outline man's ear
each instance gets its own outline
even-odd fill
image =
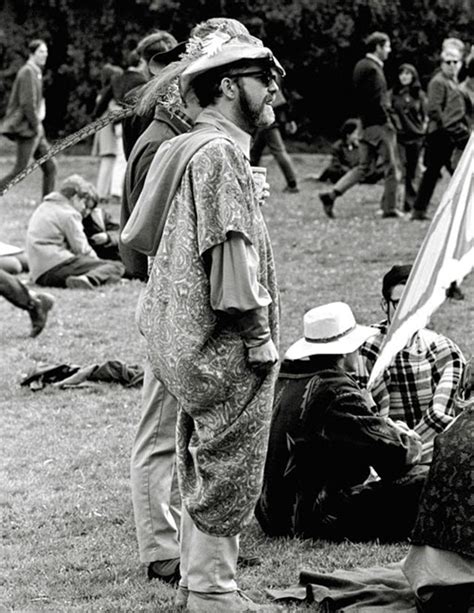
[[[388,303],[385,297],[382,297],[380,301],[380,305],[382,310],[386,313],[388,308]]]
[[[237,86],[236,81],[228,77],[223,77],[220,84],[222,92],[227,98],[232,100],[236,97],[238,89]]]

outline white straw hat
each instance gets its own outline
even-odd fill
[[[304,337],[295,342],[286,353],[285,358],[291,360],[303,359],[312,355],[322,355],[326,354],[339,355],[351,353],[357,349],[369,338],[377,333],[377,329],[370,327],[358,325],[350,308],[345,302],[335,302],[318,307],[313,308],[304,315]]]

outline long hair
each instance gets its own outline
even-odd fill
[[[402,71],[406,71],[413,75],[412,81],[408,88],[409,92],[413,98],[420,98],[421,84],[418,72],[416,68],[412,64],[404,63],[399,66],[398,73],[399,76]],[[396,95],[405,87],[400,82],[398,78],[393,90]]]

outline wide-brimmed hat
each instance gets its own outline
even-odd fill
[[[160,52],[154,54],[151,58],[148,63],[148,68],[151,74],[155,77],[162,69],[162,67],[179,60],[180,56],[185,53],[187,41],[182,41],[170,49]]]
[[[291,360],[303,359],[313,355],[338,355],[349,354],[356,350],[369,338],[377,333],[377,329],[357,324],[350,308],[346,303],[340,302],[332,303],[313,308],[304,315],[304,337],[295,342],[286,353],[285,358]]]
[[[260,40],[253,37],[246,39],[239,37],[233,37],[223,32],[218,31],[210,34],[199,42],[202,48],[201,54],[185,68],[180,77],[180,87],[184,97],[194,79],[209,71],[242,61],[257,62],[264,60],[268,61],[269,65],[275,68],[281,76],[285,76],[285,71],[270,49],[264,46]]]

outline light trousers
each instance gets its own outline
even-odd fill
[[[227,537],[218,537],[205,534],[198,529],[183,506],[181,525],[181,543],[180,570],[181,576],[180,585],[187,588],[191,591],[205,593],[223,593],[237,590],[236,576],[239,547],[239,536]]]
[[[124,152],[122,140],[120,137],[117,141],[117,152],[111,178],[110,189],[110,194],[119,198],[122,198],[124,180],[127,163]]]
[[[143,563],[179,558],[180,497],[178,487],[175,460],[176,443],[175,436],[177,413],[177,401],[153,374],[148,360],[145,364],[142,398],[142,414],[132,451],[131,464],[131,477],[132,497],[140,558]]]

